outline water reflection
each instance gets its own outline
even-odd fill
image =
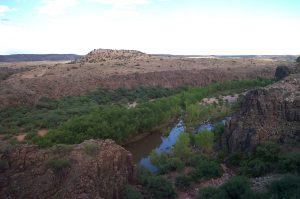
[[[157,172],[157,168],[151,164],[149,155],[153,149],[154,150],[159,154],[162,153],[169,153],[171,150],[173,145],[175,145],[176,141],[177,140],[179,135],[185,130],[184,124],[182,120],[180,120],[176,125],[170,132],[168,136],[163,136],[162,137],[160,133],[155,133],[148,136],[143,139],[131,144],[130,144],[124,147],[130,151],[133,155],[134,162],[148,169],[153,172]],[[210,123],[204,123],[206,124],[202,124],[193,132],[195,133],[199,133],[205,130],[209,131],[213,131],[214,129],[214,125]],[[218,123],[225,124],[226,120],[226,119],[223,120]]]
[[[159,154],[163,152],[164,153],[169,153],[171,150],[173,145],[175,144],[178,137],[183,131],[184,133],[184,126],[182,120],[180,120],[177,124],[171,131],[167,137],[161,137],[161,144],[157,147],[154,150]],[[139,165],[144,167],[148,169],[153,172],[157,172],[157,168],[151,164],[149,155],[149,153],[147,157],[144,157],[140,160]]]

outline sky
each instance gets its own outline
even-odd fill
[[[74,53],[83,55],[94,49],[100,48],[117,49],[128,49],[139,50],[146,53],[192,55],[275,55],[286,54],[300,55],[300,0],[0,0],[0,54],[35,53]]]

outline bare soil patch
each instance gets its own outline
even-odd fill
[[[37,132],[37,134],[40,138],[41,137],[45,136],[48,132],[48,129],[42,128],[41,130],[40,128]]]
[[[21,142],[25,140],[26,134],[24,133],[22,133],[16,136],[15,137],[17,141]]]

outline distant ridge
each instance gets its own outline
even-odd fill
[[[13,54],[11,55],[0,55],[0,62],[11,62],[30,61],[60,61],[75,60],[80,58],[81,57],[80,55],[72,54]]]
[[[194,58],[222,58],[245,59],[270,59],[276,61],[295,61],[298,56],[296,55],[182,55],[164,54],[152,54],[150,55],[157,56],[169,57]]]

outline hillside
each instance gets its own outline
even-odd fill
[[[80,58],[81,56],[74,54],[14,54],[10,55],[0,55],[0,62],[12,62],[29,61],[60,61],[75,60]]]
[[[22,104],[35,104],[41,97],[56,98],[67,96],[80,95],[100,87],[103,88],[116,89],[121,87],[126,88],[130,88],[137,85],[159,86],[169,88],[173,88],[183,86],[205,86],[212,82],[239,79],[251,79],[259,77],[272,78],[275,71],[276,66],[281,63],[270,60],[252,59],[238,59],[226,58],[222,59],[202,58],[204,59],[152,56],[136,51],[130,51],[104,50],[100,49],[91,52],[77,61],[68,63],[42,62],[0,63],[0,72],[5,66],[18,72],[2,79],[0,86],[0,108]]]

